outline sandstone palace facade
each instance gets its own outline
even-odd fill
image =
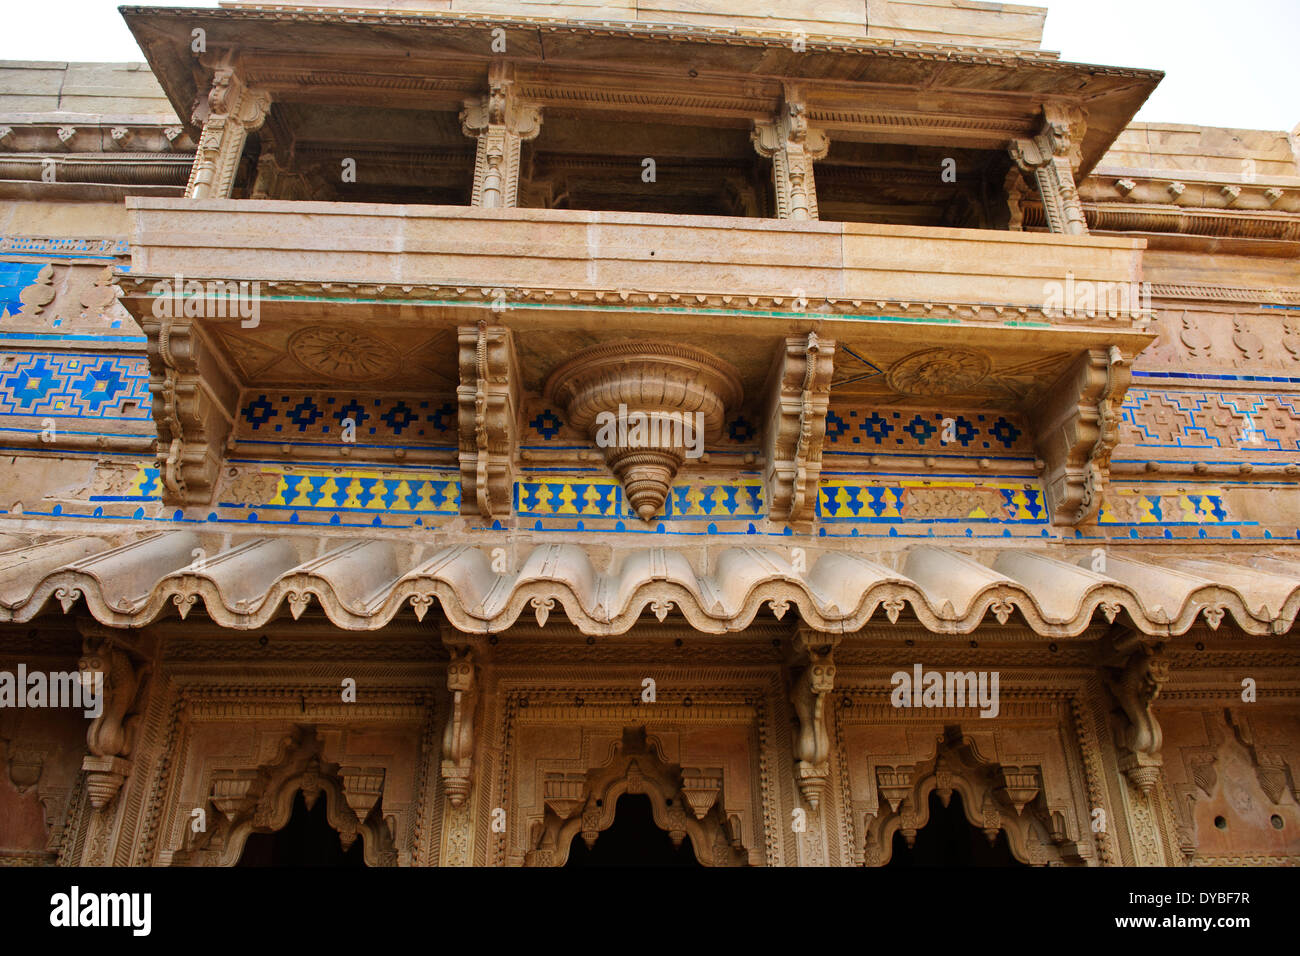
[[[1045,10],[964,0],[788,0],[763,16],[738,0],[609,0],[601,6],[497,0],[265,0],[200,9],[123,7],[147,64],[0,62],[0,862],[13,865],[218,866],[312,862],[380,866],[551,866],[632,862],[715,866],[1104,865],[1295,865],[1300,852],[1300,158],[1295,133],[1134,123],[1160,72],[1073,63],[1039,47]]]

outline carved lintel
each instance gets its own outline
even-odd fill
[[[766,480],[770,519],[808,524],[813,519],[820,472],[835,348],[835,342],[810,332],[805,336],[787,337],[770,378],[765,437]]]
[[[471,206],[488,208],[512,208],[518,205],[521,144],[536,137],[541,129],[541,107],[521,101],[516,97],[512,67],[507,63],[494,63],[489,70],[489,92],[482,97],[465,101],[460,118],[465,135],[476,138],[477,144]]]
[[[833,652],[840,635],[824,634],[800,627],[793,640],[794,663],[804,665],[794,669],[790,695],[800,726],[794,740],[797,784],[806,801],[814,811],[819,809],[829,783],[830,740],[825,711],[827,701],[834,688],[835,669]]]
[[[251,90],[238,75],[234,55],[227,54],[216,63],[209,94],[192,116],[193,123],[203,125],[185,195],[193,199],[229,198],[232,193],[238,165],[248,132],[261,128],[269,112],[271,103],[270,93]]]
[[[459,411],[459,457],[461,476],[461,513],[508,517],[511,511],[517,441],[517,412],[519,404],[518,366],[510,330],[503,327],[490,327],[482,323],[476,327],[461,327],[459,331],[460,384],[457,391]]]
[[[444,733],[441,769],[444,790],[452,807],[460,807],[468,795],[472,785],[472,764],[474,748],[474,722],[478,691],[475,668],[475,653],[470,649],[453,650],[447,669],[447,686],[452,698],[451,710]]]
[[[796,89],[788,87],[775,119],[754,122],[750,138],[760,156],[772,159],[777,219],[818,220],[819,214],[812,162],[826,157],[830,142],[825,132],[808,126],[805,104]]]
[[[1120,769],[1143,794],[1150,794],[1158,781],[1162,759],[1162,731],[1151,707],[1169,676],[1169,663],[1163,656],[1163,644],[1147,645],[1137,635],[1130,634],[1112,641],[1103,662],[1106,666],[1103,673],[1107,685],[1125,715],[1126,722],[1120,743]]]
[[[1044,483],[1047,505],[1055,525],[1074,525],[1091,521],[1098,513],[1112,453],[1119,440],[1122,404],[1131,378],[1131,363],[1117,347],[1086,350],[1069,368],[1038,405],[1033,416],[1037,454],[1046,464]]]
[[[170,505],[201,505],[210,503],[223,458],[225,443],[231,431],[238,394],[237,386],[222,373],[220,364],[208,354],[208,347],[196,330],[197,320],[173,315],[170,306],[172,296],[164,294],[167,309],[155,308],[142,316],[139,322],[148,340],[147,349],[153,417],[158,434],[157,465],[160,469],[163,503]],[[179,298],[189,295],[180,289]]]
[[[1043,202],[1044,212],[1050,232],[1080,235],[1088,234],[1086,218],[1075,180],[1075,171],[1081,163],[1081,146],[1086,129],[1086,113],[1081,108],[1059,104],[1048,104],[1043,107],[1043,125],[1040,132],[1032,138],[1013,140],[1008,149],[1012,159],[1023,173],[1034,175]]]

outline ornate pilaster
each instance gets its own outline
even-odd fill
[[[459,331],[460,384],[458,388],[459,424],[459,456],[461,475],[461,513],[488,516],[505,516],[511,513],[519,394],[517,364],[510,329],[481,324],[476,327],[462,327]]]
[[[754,121],[751,137],[758,154],[772,159],[777,218],[803,220],[819,218],[816,190],[812,164],[827,155],[829,140],[824,131],[809,128],[804,104],[795,89],[787,89],[782,105],[773,121]]]
[[[477,146],[471,206],[487,208],[512,208],[518,205],[521,143],[537,137],[541,126],[541,110],[539,106],[518,100],[514,92],[512,67],[505,63],[492,64],[489,74],[489,93],[481,98],[465,101],[460,117],[464,133],[477,139]]]
[[[1044,123],[1041,131],[1031,139],[1016,139],[1009,145],[1009,154],[1023,174],[1034,174],[1043,205],[1049,232],[1081,235],[1089,233],[1085,215],[1075,182],[1074,171],[1080,164],[1080,147],[1087,126],[1083,109],[1055,104],[1043,106]]]
[[[203,127],[186,191],[186,197],[195,199],[231,197],[236,172],[247,134],[260,128],[268,115],[271,103],[270,93],[250,90],[238,76],[228,57],[215,69],[211,89],[206,99],[193,114],[192,122]]]
[[[795,523],[809,523],[813,517],[820,471],[836,342],[810,334],[786,338],[770,380],[765,438],[765,472],[770,518]]]

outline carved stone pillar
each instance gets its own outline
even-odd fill
[[[518,205],[521,143],[536,137],[541,129],[541,110],[539,106],[519,101],[514,94],[512,69],[508,63],[492,64],[489,75],[489,92],[486,96],[465,102],[460,118],[465,135],[477,138],[477,146],[471,206],[487,208],[514,208]]]
[[[1085,115],[1081,109],[1048,103],[1043,109],[1044,123],[1042,130],[1031,139],[1016,139],[1009,145],[1009,153],[1022,173],[1034,175],[1043,202],[1045,219],[1050,232],[1080,235],[1089,233],[1073,173],[1080,163],[1080,148],[1086,128]]]
[[[231,197],[236,172],[248,131],[260,129],[267,116],[271,103],[270,93],[251,91],[236,74],[232,65],[227,61],[216,68],[208,97],[193,114],[193,122],[203,126],[186,192],[186,197],[196,199]]]
[[[751,137],[758,154],[772,159],[777,218],[799,220],[818,219],[819,215],[812,163],[828,154],[829,140],[824,131],[808,128],[806,109],[795,90],[787,90],[782,106],[774,121],[754,121]]]

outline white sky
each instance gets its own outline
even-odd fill
[[[1043,46],[1072,61],[1163,69],[1167,75],[1138,116],[1139,120],[1278,130],[1293,130],[1300,119],[1300,0],[1037,0],[1036,5],[1049,8]],[[143,59],[117,11],[118,0],[0,0],[0,60],[126,61]],[[133,0],[141,4],[165,6],[216,6],[215,0]]]

